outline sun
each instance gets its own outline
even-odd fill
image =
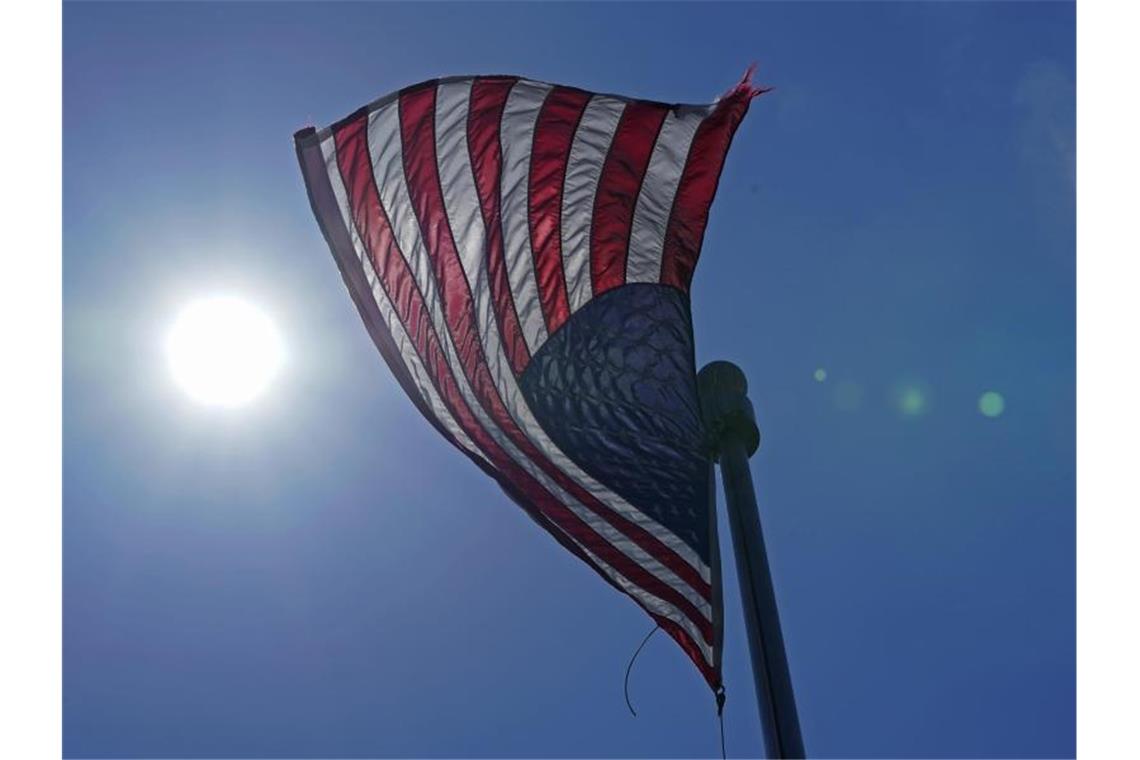
[[[187,305],[178,315],[166,338],[165,349],[169,367],[175,381],[191,398],[205,405],[230,408],[244,406],[262,393],[277,375],[284,361],[284,347],[278,330],[268,315],[247,301],[232,296],[214,296],[197,300]]]

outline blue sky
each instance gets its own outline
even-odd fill
[[[640,610],[547,538],[475,467],[445,444],[402,395],[366,336],[310,212],[290,142],[295,128],[336,120],[377,95],[438,74],[505,73],[667,101],[711,101],[755,59],[776,91],[755,101],[728,158],[692,291],[698,362],[729,358],[747,371],[765,442],[752,462],[807,750],[811,756],[1071,756],[1075,753],[1074,268],[1074,5],[1062,3],[590,4],[121,4],[66,4],[64,18],[64,751],[69,756],[713,756],[720,751],[711,694],[679,649],[660,634],[646,646],[631,676],[637,719],[627,713],[620,688],[626,660],[651,625]],[[224,290],[258,301],[278,319],[290,352],[286,370],[268,396],[242,411],[206,411],[184,397],[169,379],[161,352],[164,331],[187,299]],[[757,755],[760,745],[733,566],[726,565],[726,734],[730,756]],[[1005,413],[990,419],[977,411],[984,391],[1003,394]]]

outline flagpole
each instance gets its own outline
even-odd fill
[[[720,466],[739,579],[755,687],[767,757],[772,758],[805,758],[792,686],[749,464],[749,457],[757,450],[760,438],[751,403],[747,396],[747,381],[741,369],[730,362],[716,361],[705,366],[698,375],[702,412]]]

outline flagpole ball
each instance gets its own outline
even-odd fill
[[[743,445],[750,458],[759,447],[760,435],[752,405],[747,396],[747,380],[742,370],[735,364],[725,361],[715,361],[706,365],[698,374],[698,386],[704,422],[714,454],[719,459],[721,443],[728,439],[738,439]]]
[[[730,362],[716,361],[705,366],[697,376],[703,419],[712,454],[720,466],[740,586],[752,667],[766,754],[770,758],[804,758],[805,754],[772,582],[748,459],[758,450],[760,435],[752,405],[747,396],[747,380],[741,369]]]

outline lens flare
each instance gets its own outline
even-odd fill
[[[930,404],[930,395],[926,383],[915,379],[901,381],[895,384],[891,394],[892,403],[898,413],[907,418],[917,418],[926,414]]]
[[[999,416],[1003,413],[1005,406],[1005,402],[1004,398],[1000,393],[993,391],[987,391],[981,395],[978,401],[978,406],[980,413],[989,418],[995,418]]]
[[[920,414],[924,411],[926,404],[926,400],[922,391],[916,388],[908,388],[902,392],[899,398],[899,408],[906,416],[914,416]]]

